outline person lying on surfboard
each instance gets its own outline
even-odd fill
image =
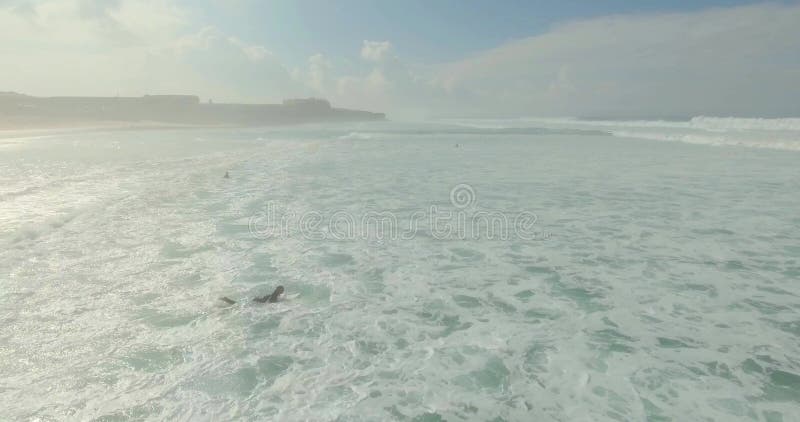
[[[273,292],[272,294],[266,295],[262,297],[257,297],[252,300],[260,303],[274,303],[278,301],[280,297],[284,292],[284,286],[278,286]],[[235,301],[227,297],[222,297],[219,299],[229,304],[235,304]]]

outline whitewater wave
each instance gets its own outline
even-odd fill
[[[621,122],[617,124],[617,130],[612,129],[611,134],[618,137],[633,138],[662,141],[674,141],[693,144],[720,146],[732,146],[793,151],[800,151],[800,118],[783,118],[775,119],[753,118],[713,117],[699,116],[684,122]]]
[[[673,142],[680,142],[692,144],[718,146],[734,146],[782,150],[795,151],[800,151],[800,141],[796,140],[775,139],[765,140],[764,139],[758,140],[733,139],[728,137],[722,136],[691,134],[674,134],[651,132],[611,131],[612,135],[618,137]]]
[[[435,136],[458,135],[470,136],[473,135],[610,135],[610,131],[602,130],[579,128],[558,128],[536,127],[484,127],[464,125],[456,125],[454,126],[440,126],[403,129],[385,129],[378,131],[369,131],[351,132],[337,138],[342,140],[347,139],[373,139],[377,136],[387,137],[392,136]]]
[[[351,132],[347,134],[341,136],[337,139],[344,140],[368,140],[373,139],[373,134],[361,132]]]
[[[507,129],[514,128],[518,129],[532,126],[541,127],[563,126],[574,127],[600,127],[655,128],[692,129],[715,131],[742,130],[775,131],[795,131],[800,132],[800,118],[746,118],[724,117],[697,116],[687,120],[680,121],[666,120],[585,120],[573,117],[553,118],[526,118],[504,119],[447,119],[442,122],[468,127],[490,129]]]
[[[507,119],[469,119],[447,120],[446,122],[475,130],[490,131],[512,131],[529,134],[547,134],[556,131],[574,131],[573,134],[605,134],[617,137],[719,146],[732,146],[800,151],[800,118],[743,118],[698,116],[684,121],[650,120],[631,120],[627,121],[605,120],[583,120],[575,118],[529,118]]]
[[[724,131],[731,130],[747,130],[770,131],[791,131],[800,132],[800,118],[776,118],[772,119],[758,118],[711,117],[699,116],[691,119],[689,123],[692,128],[711,130],[720,130]]]

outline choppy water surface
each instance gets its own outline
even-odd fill
[[[0,142],[0,420],[343,420],[347,421],[710,420],[792,421],[800,419],[800,154],[791,148],[762,149],[743,144],[716,146],[617,138],[592,130],[456,130],[388,123],[381,125],[294,129],[80,133]],[[282,214],[360,217],[371,212],[390,213],[405,225],[434,206],[443,211],[536,214],[533,237],[439,236],[424,219],[409,237],[335,237],[323,230],[312,236],[295,226],[271,236],[263,230],[265,211],[274,205]],[[248,298],[267,293],[282,283],[289,298],[275,305],[252,304]],[[450,191],[460,185],[470,188],[470,202],[453,204]],[[242,300],[231,308],[219,305],[218,296]]]

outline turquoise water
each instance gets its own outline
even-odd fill
[[[650,140],[606,130],[608,125],[562,122],[525,130],[497,130],[497,123],[397,124],[393,123],[285,129],[86,132],[0,141],[0,420],[305,420],[324,421],[733,420],[790,421],[800,419],[800,176],[798,151],[761,134],[745,142],[703,144],[685,134]],[[536,216],[523,233],[511,226],[503,234],[444,232],[426,217],[433,208],[456,219],[486,212],[510,218],[523,214]],[[359,221],[375,213],[394,218],[394,236]],[[286,299],[273,305],[254,304],[248,299],[269,293],[278,284],[286,286]],[[238,299],[236,306],[222,306],[219,295]],[[270,218],[290,216],[277,232]],[[330,221],[355,222],[349,231]],[[732,138],[745,136],[738,127]]]

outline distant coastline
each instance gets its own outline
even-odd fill
[[[326,100],[313,98],[284,100],[281,104],[244,104],[203,102],[195,95],[147,95],[140,97],[37,97],[11,92],[0,92],[0,131],[21,131],[64,129],[127,129],[265,126],[302,124],[307,123],[386,120],[385,114],[366,111],[335,108]]]

